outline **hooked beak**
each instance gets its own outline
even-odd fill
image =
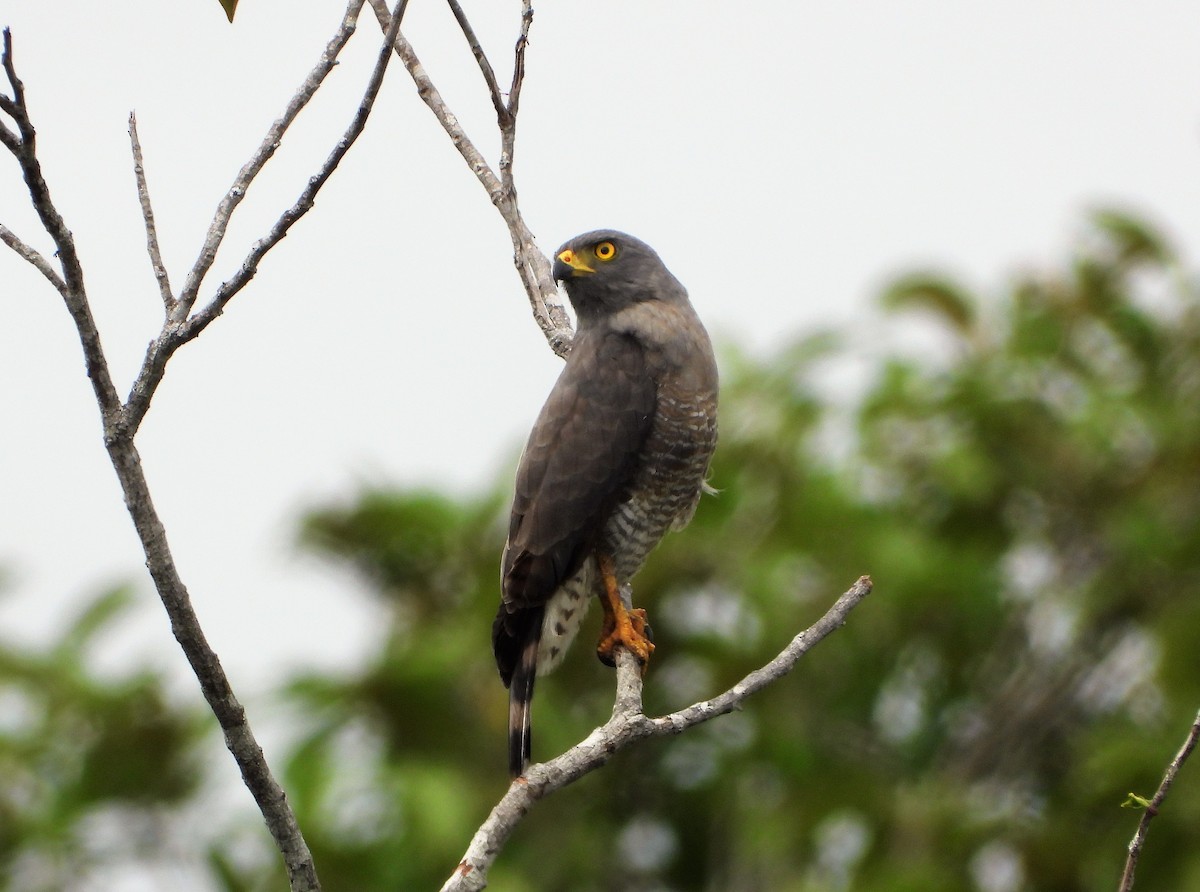
[[[556,256],[552,271],[553,278],[557,281],[579,276],[592,274],[596,271],[584,262],[579,255],[570,249],[565,249]]]

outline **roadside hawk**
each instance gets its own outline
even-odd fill
[[[681,528],[690,521],[702,492],[717,437],[717,370],[710,341],[682,286],[648,245],[624,233],[602,229],[573,238],[557,251],[553,277],[563,282],[577,317],[577,333],[563,369],[530,434],[518,468],[508,536],[501,561],[502,599],[493,627],[493,648],[500,676],[510,692],[509,771],[515,777],[523,774],[531,753],[530,710],[536,676],[556,668],[573,639],[593,595],[599,597],[605,614],[597,654],[608,665],[614,665],[613,648],[624,645],[645,665],[653,648],[644,611],[627,608],[620,594],[668,529]]]

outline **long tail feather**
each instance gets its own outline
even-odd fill
[[[516,666],[513,673],[509,690],[509,773],[514,778],[521,776],[531,757],[531,709],[537,670],[537,663],[542,627],[540,609],[536,621],[529,624]]]

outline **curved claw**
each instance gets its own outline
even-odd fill
[[[614,648],[619,645],[623,646],[637,658],[644,672],[650,656],[654,650],[653,637],[644,609],[627,609],[622,600],[612,561],[607,555],[597,555],[602,584],[601,599],[604,615],[604,619],[600,639],[597,646],[597,655],[602,662],[611,667],[615,666]]]
[[[630,651],[640,662],[644,673],[651,654],[655,649],[652,630],[646,620],[645,609],[626,610],[622,604],[618,609],[611,615],[606,611],[604,624],[597,647],[598,658],[608,666],[615,667],[614,648],[619,645]]]

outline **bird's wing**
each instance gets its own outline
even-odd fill
[[[579,338],[531,433],[518,470],[508,541],[502,565],[504,603],[510,611],[544,604],[564,580],[576,571],[614,505],[628,496],[628,488],[652,423],[657,399],[657,385],[647,370],[645,352],[640,342],[628,334],[601,330]]]

